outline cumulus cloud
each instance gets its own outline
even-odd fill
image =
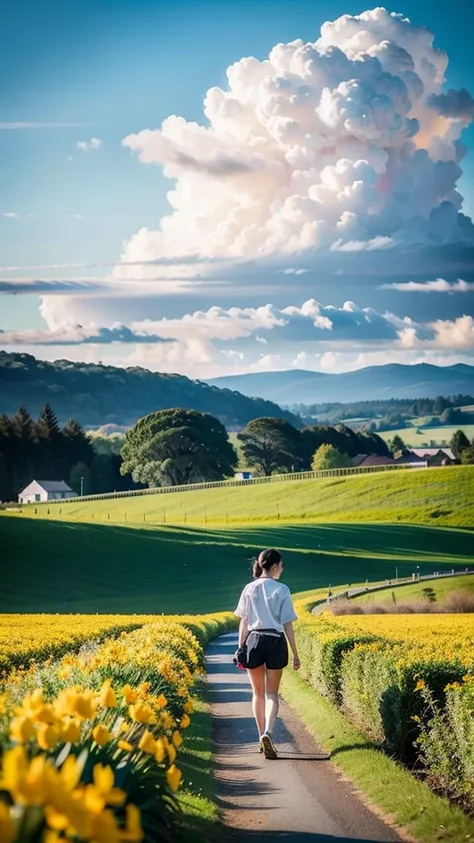
[[[466,89],[456,90],[450,89],[447,93],[433,94],[428,98],[428,105],[432,108],[436,109],[440,115],[469,123],[474,119],[474,100],[470,93]]]
[[[89,141],[77,141],[76,148],[81,151],[86,152],[99,149],[103,145],[103,141],[99,138],[95,137],[91,137]]]
[[[468,282],[462,279],[452,282],[442,278],[438,278],[434,280],[422,282],[414,282],[416,281],[386,284],[382,285],[382,289],[388,289],[400,292],[416,292],[427,293],[431,292],[446,293],[465,293],[474,291],[474,282]]]
[[[433,45],[434,36],[427,28],[414,26],[408,19],[379,7],[355,16],[346,15],[324,25],[317,41],[277,44],[266,59],[243,58],[227,69],[227,87],[211,87],[204,100],[205,126],[174,115],[167,118],[158,129],[146,129],[127,136],[123,142],[143,163],[162,165],[165,175],[176,183],[168,196],[173,211],[162,219],[159,231],[142,228],[127,243],[122,260],[192,252],[211,257],[225,254],[237,258],[333,249],[351,251],[379,250],[405,243],[430,244],[474,239],[472,223],[460,213],[462,198],[457,190],[463,148],[459,141],[463,128],[474,115],[467,114],[465,92],[442,93],[448,57]],[[460,104],[464,104],[463,119],[459,119]],[[126,276],[123,265],[115,271]],[[446,96],[451,104],[436,98]]]

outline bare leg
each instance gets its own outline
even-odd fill
[[[265,727],[265,666],[263,665],[247,671],[249,679],[251,683],[253,692],[252,705],[253,712],[256,722],[260,739],[264,731]]]
[[[266,675],[266,690],[265,713],[265,733],[271,734],[273,729],[274,725],[279,709],[279,696],[278,696],[283,670],[267,670]]]

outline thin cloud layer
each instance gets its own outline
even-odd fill
[[[452,282],[442,278],[438,278],[434,280],[422,282],[417,282],[413,281],[387,284],[382,285],[382,289],[388,289],[400,292],[416,292],[427,293],[431,292],[442,293],[466,293],[474,291],[474,282],[468,282],[462,279]]]

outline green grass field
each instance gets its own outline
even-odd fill
[[[446,595],[454,590],[463,589],[474,593],[474,574],[468,574],[468,575],[451,578],[444,578],[436,580],[415,582],[402,586],[397,586],[395,590],[391,587],[357,597],[352,599],[359,603],[380,603],[387,602],[392,600],[392,593],[395,593],[397,602],[399,603],[406,600],[421,599],[425,596],[424,589],[428,588],[434,592],[437,601],[442,600]],[[471,568],[473,564],[471,561]]]
[[[412,575],[418,564],[422,574],[453,567],[458,571],[472,564],[472,534],[469,530],[405,524],[293,524],[230,528],[207,528],[110,525],[37,519],[3,515],[0,519],[0,544],[4,561],[0,589],[0,612],[6,612],[169,613],[204,612],[234,608],[242,585],[250,579],[250,558],[263,547],[276,546],[283,552],[285,565],[284,580],[294,592],[340,584],[382,580],[394,576],[397,566],[400,577]]]
[[[430,447],[431,440],[440,446],[443,442],[448,447],[452,437],[457,430],[462,429],[471,441],[474,437],[474,425],[459,425],[452,426],[420,427],[421,432],[417,432],[417,427],[412,427],[380,432],[379,435],[386,441],[391,440],[395,435],[399,435],[408,446],[415,447],[423,447],[426,442],[426,447]]]
[[[29,517],[100,522],[108,524],[119,523],[193,525],[240,525],[285,522],[301,523],[328,522],[397,522],[466,527],[474,527],[474,466],[416,470],[412,469],[323,479],[274,482],[268,484],[221,487],[195,491],[177,492],[81,502],[79,498],[69,503],[38,506],[36,515],[34,506],[25,507],[19,518]]]

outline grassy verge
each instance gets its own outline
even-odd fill
[[[428,581],[422,581],[402,586],[397,586],[396,591],[396,597],[398,603],[404,600],[420,599],[426,596],[425,593],[428,588],[437,602],[454,590],[461,589],[474,592],[474,574],[469,574],[465,576],[460,576],[453,578],[439,579],[435,579]],[[364,604],[373,602],[380,603],[391,601],[392,597],[393,587],[389,587],[375,592],[370,592],[359,597],[352,598],[355,602]]]
[[[193,698],[195,709],[180,754],[180,765],[183,775],[183,785],[179,796],[179,800],[184,816],[183,840],[187,843],[200,843],[204,840],[217,843],[221,830],[221,826],[217,806],[214,800],[214,787],[212,745],[212,723],[206,681],[202,679],[196,682]]]
[[[294,673],[286,671],[283,684],[283,696],[324,749],[331,753],[333,760],[366,796],[370,804],[387,816],[421,843],[459,843],[464,840],[474,839],[474,820],[444,799],[431,792],[428,787],[400,765],[384,754],[359,731],[327,700],[307,685]]]

